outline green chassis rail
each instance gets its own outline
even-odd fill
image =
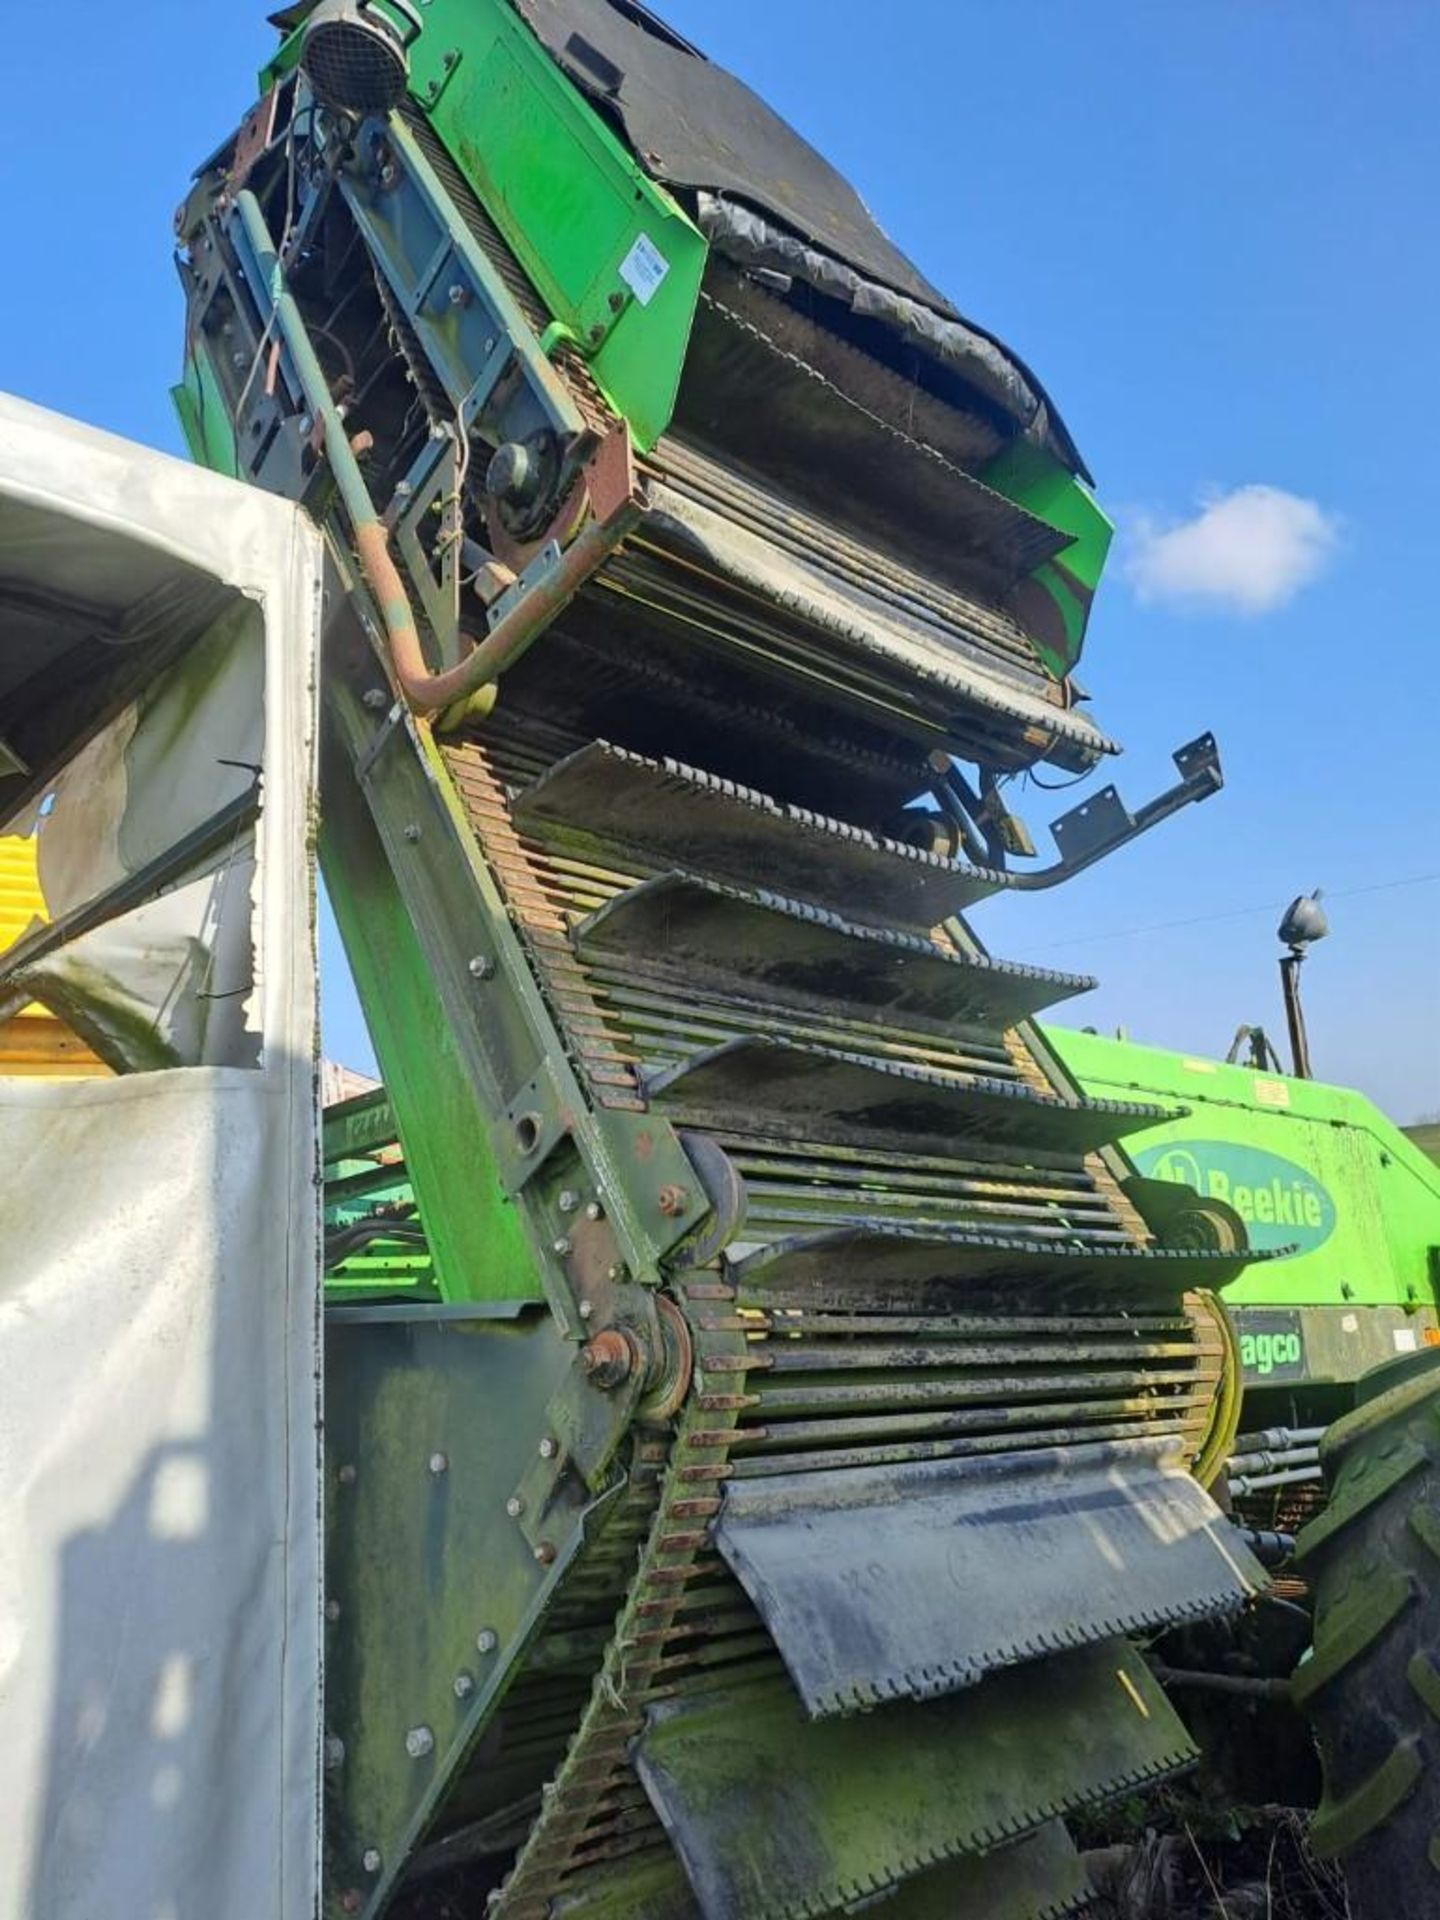
[[[320,857],[388,1091],[328,1117],[326,1916],[424,1911],[433,1897],[494,1898],[498,1920],[615,1915],[671,1920],[802,1920],[843,1911],[1039,1920],[1085,1898],[1065,1819],[1190,1763],[1185,1731],[1129,1638],[1242,1605],[1262,1578],[1189,1467],[1218,1467],[1231,1348],[1213,1294],[1265,1254],[1235,1241],[1220,1210],[1137,1176],[1120,1143],[1171,1110],[1082,1094],[1033,1019],[1089,982],[988,957],[963,916],[998,890],[1061,879],[1220,782],[1209,736],[1179,754],[1181,785],[1132,817],[1109,787],[1057,823],[1058,867],[1017,872],[1029,838],[1002,801],[1003,775],[1042,762],[1084,771],[1113,749],[1068,681],[1109,533],[1026,370],[935,300],[925,321],[962,360],[895,382],[915,315],[868,281],[888,320],[824,304],[812,247],[788,276],[701,238],[702,203],[659,181],[538,36],[554,0],[318,9],[371,82],[403,40],[408,92],[367,107],[324,97],[304,6],[247,122],[201,171],[177,220],[188,314],[181,410],[196,454],[307,505],[329,537]],[[630,4],[595,15],[606,33],[665,34]]]

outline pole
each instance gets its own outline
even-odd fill
[[[1313,1078],[1300,991],[1299,971],[1305,956],[1302,948],[1293,947],[1279,962],[1285,1008],[1290,1038],[1294,1077]]]

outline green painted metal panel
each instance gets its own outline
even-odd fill
[[[1360,1092],[1050,1026],[1046,1037],[1089,1095],[1111,1098],[1143,1096],[1184,1103],[1189,1115],[1130,1137],[1125,1150],[1144,1175],[1185,1182],[1239,1210],[1255,1244],[1297,1247],[1294,1258],[1253,1268],[1224,1290],[1230,1305],[1430,1306],[1436,1298],[1431,1253],[1440,1246],[1440,1170]]]
[[[186,355],[182,383],[171,390],[171,398],[182,427],[190,456],[196,463],[228,476],[237,476],[239,469],[233,424],[228,405],[219,384],[208,353],[196,343]]]
[[[328,1325],[326,1338],[327,1736],[332,1742],[326,1912],[339,1917],[352,1887],[382,1898],[458,1760],[488,1722],[516,1671],[590,1519],[581,1492],[572,1485],[546,1512],[556,1557],[543,1566],[504,1502],[531,1466],[549,1399],[571,1367],[572,1351],[551,1317],[539,1311],[508,1322],[456,1323],[426,1319],[417,1307],[398,1325]],[[382,1864],[372,1873],[363,1862],[372,1849]]]
[[[601,391],[629,421],[639,446],[650,447],[670,422],[708,250],[706,241],[675,200],[643,171],[626,146],[586,103],[506,0],[430,0],[423,32],[412,52],[412,92],[540,291],[555,319],[588,358]]]
[[[421,33],[411,46],[410,93],[515,252],[555,318],[545,345],[569,339],[583,353],[604,396],[627,421],[641,450],[650,448],[670,424],[709,245],[677,201],[649,175],[567,79],[507,0],[427,0]],[[260,79],[268,87],[295,65],[301,40],[297,31]]]
[[[504,1187],[487,1143],[490,1116],[483,1111],[459,1051],[429,965],[357,789],[334,766],[325,784],[326,814],[319,842],[323,871],[382,1072],[392,1093],[408,1170],[425,1219],[441,1295],[447,1300],[541,1300],[542,1283],[519,1212]]]
[[[1047,665],[1060,679],[1073,670],[1081,655],[1092,602],[1107,560],[1114,533],[1113,525],[1082,481],[1049,454],[1026,440],[1015,440],[980,476],[986,484],[1073,539],[1061,555],[1037,568],[1030,580],[1026,622]]]

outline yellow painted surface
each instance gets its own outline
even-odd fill
[[[33,1003],[0,1025],[0,1075],[53,1078],[92,1077],[110,1072],[59,1019]],[[37,919],[47,919],[37,872],[37,841],[32,837],[0,836],[0,954],[25,935]]]

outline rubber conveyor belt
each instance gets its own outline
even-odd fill
[[[1185,1762],[1190,1749],[1167,1703],[1118,1635],[1237,1606],[1259,1578],[1184,1465],[1219,1362],[1181,1296],[1235,1272],[1235,1260],[1155,1248],[1095,1151],[1153,1110],[1079,1100],[1048,1077],[1015,1017],[1074,987],[1069,978],[989,961],[966,935],[924,930],[931,910],[984,890],[985,878],[681,765],[536,730],[513,711],[446,752],[457,786],[599,1102],[671,1109],[727,1159],[750,1203],[729,1251],[673,1281],[696,1343],[696,1379],[650,1536],[589,1704],[500,1902],[500,1920],[568,1913],[795,1920],[892,1888],[897,1918],[939,1862],[977,1866],[998,1845]],[[873,1783],[881,1750],[893,1754],[907,1804],[852,1853],[847,1781]],[[1075,1890],[1061,1872],[1043,1899],[1022,1883],[994,1915],[1062,1912]],[[856,1213],[906,1181],[936,1196],[904,1223]],[[730,1840],[741,1797],[749,1808],[800,1808],[737,1847]],[[946,1783],[943,1805],[911,1792],[907,1755]],[[1044,1706],[1046,1768],[1013,1730]],[[893,917],[850,917],[856,874]],[[856,1202],[848,1205],[837,1155],[854,1164]],[[675,1879],[667,1832],[687,1868],[688,1894]],[[1076,1738],[1055,1740],[1057,1712]]]

